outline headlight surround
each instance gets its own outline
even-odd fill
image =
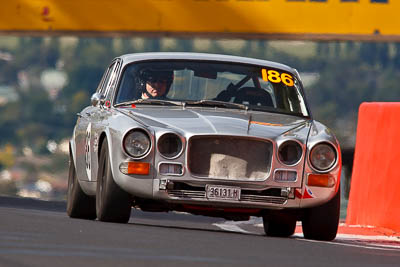
[[[301,145],[297,142],[293,140],[288,140],[290,141],[286,141],[279,146],[278,151],[278,157],[281,163],[285,164],[286,165],[291,166],[295,165],[301,160],[303,152]]]
[[[326,171],[332,168],[336,162],[337,158],[336,150],[335,150],[333,146],[327,143],[321,143],[316,145],[311,149],[310,156],[310,161],[312,166],[317,170],[322,171]]]
[[[179,156],[181,153],[183,149],[183,144],[181,139],[177,134],[171,133],[167,133],[162,135],[159,139],[157,143],[158,150],[159,152],[164,158],[169,159],[173,159]]]
[[[134,129],[130,131],[124,136],[123,143],[123,145],[125,152],[129,155],[134,158],[142,158],[150,151],[151,145],[151,141],[148,134],[143,130],[139,129]]]

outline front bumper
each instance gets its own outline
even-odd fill
[[[223,181],[217,182],[214,180],[193,183],[193,181],[175,181],[171,179],[154,179],[153,188],[153,199],[175,204],[199,205],[226,208],[248,208],[271,209],[298,208],[300,207],[300,199],[296,199],[295,194],[296,188],[286,187],[248,187],[235,183]],[[241,188],[241,194],[239,200],[219,200],[206,198],[207,196],[205,188],[206,184],[234,186]]]

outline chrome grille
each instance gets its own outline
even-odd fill
[[[241,194],[240,201],[247,202],[254,202],[272,204],[279,204],[281,205],[286,203],[287,199],[287,198],[283,197],[269,196],[254,195],[248,194]],[[168,190],[167,192],[169,196],[178,198],[189,199],[206,199],[205,191],[183,190]]]
[[[168,194],[172,197],[182,198],[199,199],[204,199],[206,198],[205,193],[205,191],[200,191],[182,190],[168,190]]]
[[[257,202],[273,204],[284,204],[287,200],[287,198],[281,197],[267,196],[249,195],[241,195],[240,201],[253,202]]]
[[[232,180],[264,180],[268,177],[270,172],[273,147],[271,142],[262,140],[231,136],[202,136],[200,137],[193,137],[189,140],[188,151],[188,159],[189,171],[194,175],[198,177],[212,178]]]

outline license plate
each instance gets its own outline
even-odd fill
[[[238,187],[221,186],[215,185],[206,185],[206,196],[208,199],[223,200],[234,200],[238,201],[240,199],[241,189]]]

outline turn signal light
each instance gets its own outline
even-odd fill
[[[122,162],[120,166],[120,171],[125,174],[131,174],[148,175],[150,172],[150,163],[140,162]]]
[[[307,185],[309,186],[328,187],[332,187],[335,185],[335,181],[334,176],[333,176],[329,174],[309,174],[308,176]]]

